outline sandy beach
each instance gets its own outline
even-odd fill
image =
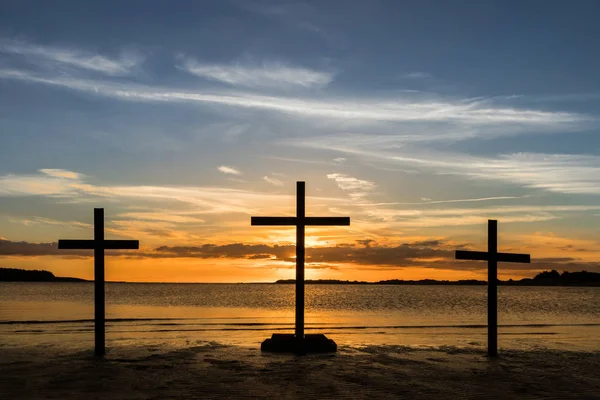
[[[449,347],[427,348],[413,348],[402,346],[371,346],[361,347],[341,346],[337,354],[298,356],[261,353],[258,349],[207,342],[187,343],[181,346],[170,343],[145,344],[131,342],[112,345],[104,359],[94,359],[90,350],[42,345],[26,347],[4,346],[0,348],[0,399],[89,399],[270,398],[293,399],[316,398],[350,398],[354,399],[383,398],[429,399],[434,398],[460,399],[464,398],[523,399],[600,399],[600,352],[566,352],[551,350],[506,350],[495,360],[488,359],[482,349]]]

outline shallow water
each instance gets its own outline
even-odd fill
[[[267,284],[152,284],[108,283],[106,287],[107,341],[185,340],[215,340],[226,343],[254,346],[273,332],[293,332],[294,312],[294,286]],[[307,285],[306,290],[306,327],[308,332],[323,332],[343,345],[396,344],[415,346],[486,346],[486,286],[411,286]],[[600,288],[552,287],[499,287],[500,348],[556,348],[572,350],[600,350]],[[0,283],[0,333],[5,344],[76,342],[91,346],[93,339],[93,283]]]

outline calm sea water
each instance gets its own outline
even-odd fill
[[[180,341],[213,340],[225,343],[254,346],[273,332],[293,332],[294,312],[294,286],[267,284],[152,284],[108,283],[106,287],[107,341]],[[308,332],[323,332],[342,345],[397,344],[416,346],[486,346],[486,286],[372,286],[350,285],[308,285],[306,289],[306,324]],[[541,347],[577,350],[600,350],[600,288],[550,287],[499,287],[500,348],[528,348]],[[0,343],[7,345],[51,343],[76,343],[90,347],[93,342],[93,283],[0,283]]]

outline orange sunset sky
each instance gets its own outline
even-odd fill
[[[522,14],[502,11],[507,5],[494,3],[494,19],[483,2],[467,12],[455,6],[435,12],[418,3],[379,8],[378,2],[359,2],[331,9],[331,3],[227,1],[175,7],[166,4],[142,11],[131,3],[59,6],[42,3],[33,8],[15,1],[0,17],[0,117],[0,267],[49,270],[58,276],[93,278],[91,252],[56,250],[57,239],[92,239],[93,207],[105,207],[106,238],[140,240],[141,250],[107,253],[106,280],[146,282],[267,282],[294,277],[294,227],[251,227],[249,217],[295,215],[295,181],[306,181],[307,216],[350,216],[350,227],[307,227],[307,278],[377,281],[385,279],[486,279],[485,262],[454,262],[455,249],[487,250],[487,219],[499,220],[499,251],[531,254],[532,264],[499,264],[500,279],[531,277],[544,270],[600,272],[600,64],[595,37],[596,21],[581,23],[581,10],[574,19],[555,20],[563,11],[518,22],[500,17]]]

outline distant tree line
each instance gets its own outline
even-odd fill
[[[555,270],[540,272],[533,278],[525,278],[518,281],[508,280],[510,281],[499,281],[500,284],[511,285],[530,285],[553,286],[600,286],[600,273],[589,272],[585,271],[575,272],[570,272],[564,271],[562,274]]]
[[[526,278],[518,280],[511,280],[506,281],[498,280],[498,285],[517,286],[600,286],[600,273],[589,272],[585,271],[577,272],[563,272],[562,274],[555,270],[538,273],[534,278]],[[487,285],[487,282],[482,280],[460,280],[456,281],[425,279],[420,280],[404,280],[394,279],[374,282],[338,280],[306,280],[305,284],[348,284],[371,285]],[[276,284],[291,284],[295,283],[295,279],[277,280]]]
[[[540,272],[533,278],[526,278],[518,280],[498,281],[498,285],[515,286],[600,286],[600,273],[589,272],[585,271],[575,272],[563,272],[562,274],[555,270]],[[481,280],[460,280],[456,281],[425,279],[421,280],[403,280],[397,279],[374,282],[339,280],[323,279],[325,280],[306,280],[305,284],[344,284],[367,285],[486,285],[488,282]],[[65,277],[56,277],[53,273],[43,270],[28,270],[9,268],[0,268],[0,282],[5,281],[38,282],[83,282],[87,280],[77,278]],[[295,279],[290,279],[286,280],[279,280],[274,283],[278,284],[295,284]]]
[[[28,270],[9,268],[0,268],[0,281],[10,281],[33,282],[53,282],[57,281],[64,282],[80,282],[85,280],[76,278],[64,277],[57,277],[51,272],[43,270]]]

